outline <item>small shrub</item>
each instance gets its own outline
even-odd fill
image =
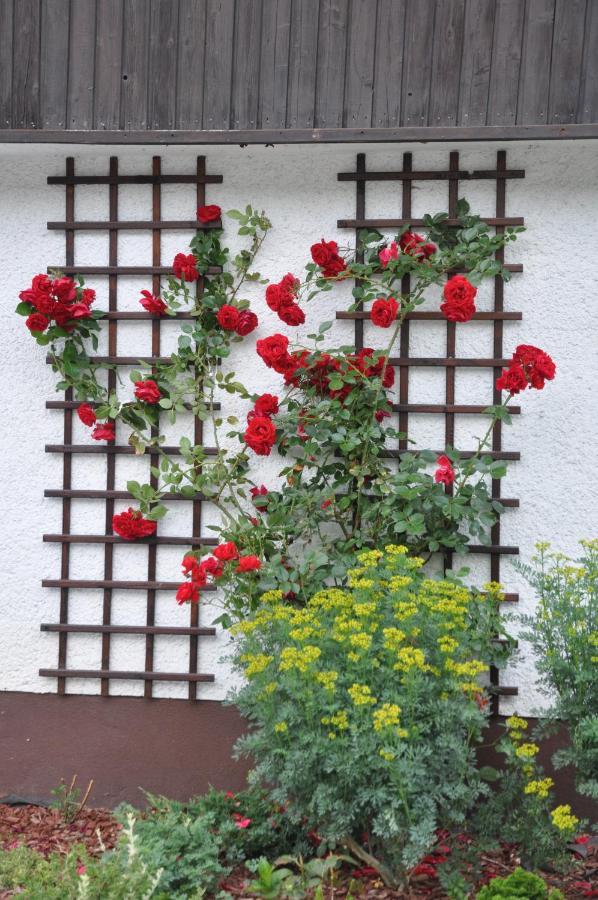
[[[358,556],[359,566],[350,572],[349,589],[326,589],[314,595],[302,609],[291,606],[277,590],[265,594],[255,618],[238,624],[239,640],[234,661],[247,679],[234,700],[255,727],[239,744],[239,751],[251,755],[257,764],[252,779],[272,785],[272,799],[287,807],[291,820],[305,822],[330,843],[343,843],[358,854],[366,831],[368,848],[379,859],[381,875],[392,884],[434,844],[436,828],[461,826],[472,803],[488,791],[475,766],[474,747],[486,722],[487,699],[478,677],[501,652],[492,638],[501,631],[496,599],[472,593],[454,581],[431,581],[421,572],[422,559],[407,556],[405,547],[387,546],[385,553],[370,550]]]
[[[517,868],[512,874],[506,877],[499,877],[494,879],[477,894],[477,900],[515,900],[519,898],[523,900],[564,900],[564,895],[558,890],[554,889],[550,890],[546,883],[538,876],[521,868]]]

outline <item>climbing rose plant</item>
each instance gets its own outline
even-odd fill
[[[466,323],[475,315],[477,287],[484,279],[510,276],[495,254],[522,229],[510,228],[494,236],[460,199],[457,225],[448,224],[446,212],[424,217],[425,237],[404,226],[390,242],[377,231],[362,231],[357,249],[323,239],[314,243],[302,277],[289,272],[270,284],[253,266],[272,223],[252,206],[227,212],[249,244],[235,255],[222,243],[221,210],[216,204],[198,209],[198,225],[218,223],[195,234],[187,253],[177,253],[162,297],[143,290],[138,302],[152,316],[172,317],[183,311],[177,350],[167,362],[143,365],[131,373],[131,391],[107,391],[98,375],[110,365],[96,363],[87,350],[97,348],[102,311],[92,310],[95,295],[80,278],[70,279],[58,272],[35,276],[29,289],[22,291],[17,309],[38,344],[48,346],[60,390],[71,389],[92,440],[114,442],[117,427],[127,429],[129,445],[140,455],[150,448],[160,454],[160,464],[151,468],[154,484],[128,481],[127,489],[138,505],[114,514],[113,529],[123,540],[141,540],[157,532],[170,493],[191,498],[199,494],[218,508],[217,546],[196,548],[185,554],[178,603],[199,602],[202,589],[213,583],[224,588],[224,625],[251,612],[264,590],[280,590],[288,600],[301,603],[324,585],[343,585],[356,551],[396,540],[426,559],[435,552],[464,551],[472,537],[484,543],[502,505],[489,492],[488,481],[505,475],[506,467],[486,453],[496,422],[510,423],[509,401],[524,389],[540,389],[556,375],[553,360],[539,348],[520,344],[496,384],[506,395],[502,403],[487,408],[488,426],[472,456],[463,457],[450,445],[439,455],[428,450],[392,453],[402,436],[392,422],[395,371],[392,360],[405,318],[433,294],[443,315],[451,322]],[[306,321],[310,302],[349,280],[353,285],[353,309],[364,313],[386,338],[383,349],[328,344],[332,320],[315,325],[305,340],[293,340],[292,331],[260,335],[255,346],[260,362],[281,376],[278,394],[258,394],[226,368],[231,349],[258,328],[258,319],[244,295],[249,283],[265,284],[265,303],[290,330]],[[177,456],[167,454],[159,427],[159,412],[173,424],[190,411],[197,420],[212,422],[215,452],[207,454],[202,445],[182,436]],[[246,423],[229,416],[224,422],[217,410],[227,393],[247,402]],[[284,459],[277,481],[264,485],[260,476],[260,460],[275,451]]]

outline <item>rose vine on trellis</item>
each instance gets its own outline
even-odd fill
[[[228,212],[250,245],[234,256],[222,244],[221,209],[214,205],[198,209],[198,222],[217,225],[198,232],[190,244],[190,253],[177,253],[162,298],[143,290],[139,304],[153,316],[173,316],[184,311],[177,350],[167,362],[142,363],[131,375],[135,398],[123,401],[100,382],[98,373],[116,366],[96,363],[88,354],[88,346],[96,350],[102,313],[91,309],[96,294],[79,278],[37,275],[16,309],[39,344],[49,348],[54,370],[61,376],[56,389],[73,391],[81,421],[92,429],[91,439],[114,441],[117,421],[130,430],[128,442],[140,455],[149,448],[161,458],[151,469],[155,484],[126,483],[138,506],[114,515],[113,530],[126,541],[149,537],[168,510],[160,501],[174,491],[192,499],[199,493],[221,510],[220,544],[207,557],[202,549],[186,554],[177,601],[198,601],[201,589],[213,580],[225,588],[225,624],[254,608],[262,591],[280,588],[291,602],[301,602],[324,584],[342,583],[358,549],[398,538],[416,553],[463,551],[473,535],[483,542],[502,507],[488,491],[487,480],[504,476],[505,465],[484,454],[497,420],[509,422],[508,401],[527,387],[539,389],[556,374],[551,357],[532,345],[519,345],[496,387],[508,393],[503,403],[488,407],[489,426],[472,457],[462,460],[452,446],[439,456],[429,451],[401,452],[393,465],[385,451],[402,436],[389,422],[394,370],[389,360],[406,316],[424,302],[426,292],[442,285],[441,311],[449,321],[465,323],[474,316],[477,285],[485,278],[510,277],[496,254],[523,229],[509,228],[494,236],[462,199],[457,208],[458,225],[449,224],[446,212],[424,218],[426,238],[404,226],[390,243],[377,231],[361,232],[358,252],[323,239],[313,245],[303,281],[289,273],[276,283],[268,283],[253,266],[271,224],[264,213],[250,208]],[[255,330],[259,321],[243,294],[247,283],[267,284],[265,302],[287,326],[304,324],[306,305],[347,278],[354,281],[352,310],[369,308],[372,324],[390,333],[386,349],[323,346],[333,321],[322,322],[302,345],[279,333],[257,339],[257,355],[284,380],[282,396],[253,393],[222,365],[233,345]],[[189,411],[202,421],[213,419],[216,453],[212,456],[183,436],[178,459],[163,450],[164,438],[159,432],[159,412],[172,422]],[[289,462],[280,470],[281,484],[267,487],[251,476],[252,458],[269,455],[274,446]],[[232,416],[223,421],[214,410],[223,391],[252,402],[244,427]],[[223,438],[240,442],[239,450],[224,445]]]

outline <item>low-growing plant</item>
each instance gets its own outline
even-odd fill
[[[461,826],[474,801],[489,792],[475,765],[474,748],[486,723],[488,700],[478,676],[506,658],[509,648],[494,641],[502,632],[498,610],[498,585],[488,585],[489,595],[471,592],[455,580],[433,581],[422,572],[423,559],[409,556],[404,546],[388,545],[384,552],[373,550],[358,555],[358,567],[350,571],[348,589],[326,588],[310,598],[304,607],[292,606],[278,590],[263,595],[259,611],[249,620],[238,624],[235,663],[247,680],[233,698],[253,727],[238,745],[239,753],[250,754],[257,764],[252,779],[270,785],[273,800],[285,806],[290,819],[315,829],[329,844],[345,845],[353,855],[378,868],[387,883],[394,884],[434,845],[436,828]],[[369,834],[365,851],[363,832]]]
[[[559,719],[567,722],[571,739],[570,747],[556,753],[553,761],[556,766],[574,765],[577,773],[577,787],[579,792],[598,799],[598,540],[581,541],[583,551],[581,557],[574,561],[562,554],[550,552],[550,544],[540,543],[531,566],[519,565],[520,569],[535,589],[538,597],[538,604],[534,616],[521,617],[526,629],[522,636],[529,641],[535,653],[541,688],[551,699],[552,706],[548,714],[555,725]]]
[[[281,898],[288,900],[302,900],[306,897],[323,897],[323,884],[334,877],[334,873],[340,862],[340,858],[331,854],[326,857],[306,860],[302,857],[283,856],[271,863],[265,857],[248,864],[248,868],[258,876],[246,886],[252,893],[265,900],[277,900]]]
[[[51,804],[53,808],[58,809],[64,821],[68,824],[72,823],[83,809],[91,792],[93,785],[93,780],[90,781],[84,794],[82,794],[81,789],[76,786],[77,776],[75,773],[68,785],[62,778],[59,786],[51,790],[54,800]]]
[[[496,877],[476,894],[476,900],[564,900],[564,895],[558,889],[550,889],[544,880],[537,875],[518,867],[513,873],[506,877]]]

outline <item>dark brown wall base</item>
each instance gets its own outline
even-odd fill
[[[227,790],[238,790],[244,786],[248,764],[234,761],[231,756],[234,741],[243,732],[243,721],[234,708],[211,701],[146,700],[142,698],[85,696],[0,692],[0,798],[11,795],[32,801],[51,799],[50,791],[62,778],[69,779],[77,772],[79,784],[86,785],[93,777],[95,784],[89,801],[95,806],[112,807],[125,800],[139,806],[145,801],[139,788],[184,801],[207,790],[210,785]],[[552,773],[549,761],[554,750],[566,744],[565,729],[542,748],[541,761],[556,782],[558,803],[571,803],[575,814],[598,821],[598,806],[575,794],[572,769]],[[481,764],[500,765],[500,761],[489,747],[480,752]],[[491,722],[487,744],[493,744],[501,730],[499,721]]]

